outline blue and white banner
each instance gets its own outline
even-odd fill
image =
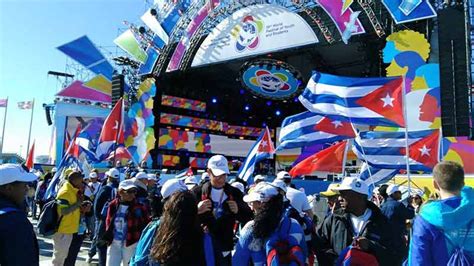
[[[405,123],[403,115],[402,78],[358,78],[337,76],[315,72],[308,83],[306,88],[303,93],[299,97],[300,102],[311,112],[329,117],[335,119],[344,119],[356,124],[387,126],[403,127]]]
[[[355,139],[353,150],[359,159],[366,162],[371,166],[381,169],[406,169],[406,141],[404,132],[378,132],[371,131],[367,132],[361,132]],[[409,158],[410,170],[419,171],[432,171],[426,164],[434,158],[437,162],[438,152],[438,146],[434,147],[428,142],[421,148],[417,148],[423,141],[428,140],[438,132],[435,130],[425,130],[421,131],[408,132]],[[421,157],[412,154],[416,152],[421,154]],[[420,159],[425,159],[425,162]],[[414,159],[416,157],[418,161]]]
[[[380,184],[383,184],[387,182],[393,178],[399,171],[399,169],[382,169],[370,166],[366,163],[363,163],[359,177],[362,180],[366,181],[367,184],[376,186]]]
[[[276,150],[290,149],[292,148],[305,147],[317,144],[331,143],[353,137],[354,136],[348,136],[345,131],[346,131],[342,121],[322,121],[326,118],[324,117],[307,111],[302,113],[287,117],[283,120],[281,129],[279,133],[279,145]],[[332,132],[325,131],[323,124],[334,125]],[[321,124],[321,127],[317,127]]]

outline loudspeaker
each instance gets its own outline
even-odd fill
[[[118,100],[122,97],[123,97],[125,84],[124,79],[124,75],[120,74],[117,74],[112,77],[112,96],[111,94],[112,101],[112,105],[114,106]]]
[[[469,27],[464,5],[457,5],[447,7],[438,11],[439,59],[440,67],[441,101],[441,113],[443,136],[469,136],[470,130],[470,125],[469,123],[471,111],[470,98],[470,53]]]

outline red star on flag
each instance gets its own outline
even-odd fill
[[[405,126],[405,123],[403,115],[403,105],[402,101],[403,91],[403,80],[404,79],[400,78],[389,82],[356,101],[356,103],[379,114],[403,127]]]
[[[317,123],[314,127],[315,130],[320,131],[321,131],[335,135],[345,136],[350,137],[352,138],[356,136],[353,128],[351,124],[351,123],[338,120],[333,120],[327,117],[325,117]]]

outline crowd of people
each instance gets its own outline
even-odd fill
[[[99,265],[313,265],[412,265],[451,265],[462,260],[473,266],[474,258],[474,232],[471,228],[474,221],[474,190],[464,185],[464,170],[459,164],[447,161],[438,163],[433,170],[433,184],[440,197],[423,203],[423,195],[413,193],[403,202],[401,188],[394,184],[380,186],[373,191],[370,185],[356,177],[346,177],[339,183],[330,184],[326,191],[319,193],[318,197],[326,198],[326,205],[322,216],[318,216],[304,192],[294,187],[291,176],[285,171],[279,172],[274,180],[260,175],[255,176],[251,185],[241,179],[227,180],[230,174],[227,159],[218,154],[208,159],[207,170],[199,181],[192,176],[160,182],[160,176],[129,166],[122,168],[109,168],[103,180],[99,180],[100,173],[95,170],[85,177],[79,170],[70,169],[64,172],[65,178],[53,200],[58,219],[52,238],[54,243],[52,265],[74,265],[85,237],[93,239],[89,252],[89,261],[98,253]],[[52,205],[44,199],[45,191],[55,173],[48,173],[36,184],[39,178],[22,165],[4,164],[0,166],[0,265],[39,265],[39,249],[34,229],[27,217],[27,204],[33,218],[37,218],[37,212],[27,198],[33,197],[33,205],[38,204],[40,212],[45,212]],[[35,193],[31,194],[28,187],[35,187]]]

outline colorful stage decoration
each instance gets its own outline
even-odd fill
[[[180,115],[171,114],[165,113],[161,113],[160,123],[166,125],[191,128],[217,131],[221,132],[226,135],[256,137],[260,135],[263,128],[248,127],[240,126],[230,125],[224,122],[213,120],[199,118]],[[271,131],[272,136],[274,136],[274,130]]]
[[[290,65],[284,62],[272,59],[262,59],[248,62],[242,66],[241,73],[241,82],[244,87],[257,96],[275,100],[283,100],[297,96],[303,88],[302,84],[303,84],[302,76],[299,71],[298,71]]]
[[[177,108],[186,109],[196,111],[205,112],[206,110],[206,102],[178,97],[174,96],[167,95],[163,95],[161,103],[163,106],[167,106]]]
[[[136,98],[137,96],[137,101],[131,105],[127,114],[125,117],[125,146],[136,163],[147,161],[149,166],[151,163],[151,156],[149,156],[149,151],[154,148],[155,142],[154,130],[155,118],[153,114],[153,106],[154,102],[153,98],[156,93],[155,79],[151,78],[148,78],[141,83],[138,88]]]
[[[356,35],[365,33],[365,29],[363,28],[362,24],[358,18],[359,12],[353,12],[349,6],[354,1],[350,1],[344,0],[345,1],[323,0],[316,0],[316,1],[332,19],[342,37],[344,42],[347,43],[347,41],[352,35]]]
[[[406,86],[407,125],[409,131],[433,129],[439,129],[441,125],[440,86],[440,78],[439,65],[432,63],[426,63],[430,55],[430,45],[423,34],[409,30],[405,30],[396,32],[387,37],[387,42],[383,52],[383,62],[390,65],[386,68],[387,76],[395,76],[406,75]],[[458,137],[454,138],[443,138],[440,148],[441,151],[440,158],[455,161],[463,165],[466,173],[474,173],[474,164],[470,163],[470,158],[474,158],[474,141],[470,141],[465,137]],[[380,127],[375,129],[385,131],[389,130],[394,131],[401,130],[396,128]]]
[[[292,12],[287,9],[277,5],[267,4],[256,4],[240,9],[219,23],[206,38],[198,50],[192,63],[192,67],[231,60],[233,59],[301,46],[318,43],[319,41],[310,25],[300,16],[296,13]]]
[[[381,0],[389,12],[396,24],[400,24],[414,21],[436,17],[436,12],[428,0]]]
[[[74,81],[68,86],[56,94],[56,97],[68,98],[72,99],[88,101],[95,102],[107,103],[111,103],[111,94],[103,92],[87,86],[80,81]]]
[[[147,54],[141,47],[139,42],[131,29],[129,29],[124,32],[118,37],[114,40],[114,43],[131,56],[136,60],[142,63],[142,64],[146,62],[147,58]]]
[[[96,74],[101,74],[109,80],[111,80],[114,69],[104,56],[97,48],[91,40],[86,36],[82,36],[82,37],[62,45],[56,48],[89,70]]]

